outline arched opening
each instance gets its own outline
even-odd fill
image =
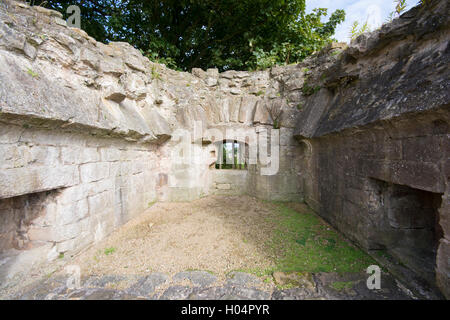
[[[246,170],[248,166],[248,146],[246,143],[235,140],[223,140],[223,141],[216,143],[217,153],[217,160],[215,166],[216,169],[227,169]]]

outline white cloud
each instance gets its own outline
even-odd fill
[[[349,37],[348,36],[351,26],[354,21],[358,21],[362,24],[367,21],[371,29],[375,29],[385,22],[391,12],[394,10],[395,6],[394,0],[306,0],[306,4],[307,12],[311,12],[315,8],[328,8],[328,16],[337,9],[344,9],[346,13],[346,18],[344,22],[338,26],[334,37],[339,41],[344,42],[349,42]],[[417,4],[418,0],[408,0],[407,10]]]

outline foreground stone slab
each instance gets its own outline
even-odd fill
[[[140,279],[129,275],[114,275],[92,276],[83,281],[81,289],[69,289],[66,285],[67,278],[59,277],[53,277],[34,284],[19,295],[12,296],[13,299],[38,300],[153,300],[157,299],[166,300],[323,300],[327,299],[340,300],[363,300],[367,299],[384,300],[407,300],[415,298],[390,275],[383,273],[383,284],[381,290],[368,290],[365,282],[368,275],[362,273],[354,274],[319,273],[310,275],[311,285],[306,287],[302,283],[299,287],[290,283],[291,288],[269,287],[261,286],[262,280],[253,275],[241,272],[233,273],[236,279],[233,283],[228,280],[220,281],[209,273],[205,271],[187,271],[170,276],[159,273],[152,273]],[[178,285],[177,282],[188,278],[203,279],[189,285]],[[133,280],[137,281],[127,287],[119,289],[113,288],[123,286],[125,280]],[[213,285],[205,285],[204,279],[208,279],[210,284],[215,281]],[[276,278],[280,278],[280,274],[276,274]]]

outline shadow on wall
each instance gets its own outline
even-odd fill
[[[379,215],[379,229],[376,246],[380,246],[399,261],[399,263],[411,269],[418,275],[426,280],[430,285],[434,285],[436,276],[436,256],[439,243],[443,236],[443,230],[439,223],[439,209],[442,203],[442,194],[425,191],[402,185],[371,179],[372,184],[376,190],[378,196],[372,199],[372,207],[379,209],[369,214]]]
[[[58,232],[55,225],[57,208],[56,199],[61,190],[58,189],[42,192],[27,194],[10,198],[0,199],[0,281],[4,286],[16,273],[25,272],[30,268],[32,264],[44,261],[48,258],[56,258],[47,255],[56,254],[55,248]]]

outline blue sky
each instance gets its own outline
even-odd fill
[[[351,25],[355,20],[364,23],[368,18],[368,22],[373,30],[385,22],[390,13],[394,10],[395,6],[394,0],[306,0],[307,13],[311,11],[315,8],[328,8],[328,15],[338,9],[344,9],[346,13],[346,17],[345,22],[338,26],[335,35],[336,39],[342,42],[349,42],[348,36]],[[418,0],[407,0],[407,10],[414,6],[418,3]]]

